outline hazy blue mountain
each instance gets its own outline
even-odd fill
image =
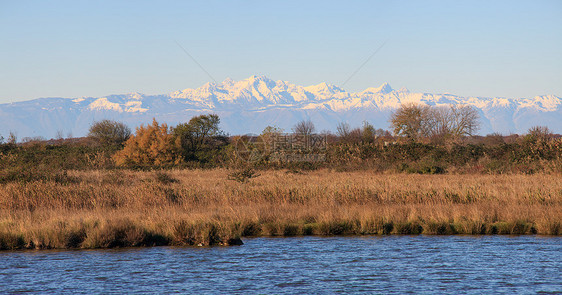
[[[413,93],[406,89],[394,90],[387,82],[376,88],[368,88],[361,92],[350,93],[334,85],[324,83],[304,87],[284,81],[275,81],[263,76],[254,76],[240,81],[226,80],[219,84],[208,83],[196,89],[187,89],[163,95],[146,95],[135,93],[102,97],[62,98],[42,98],[28,101],[0,104],[0,135],[6,136],[13,131],[19,138],[40,136],[53,139],[58,132],[66,136],[84,136],[93,122],[106,118],[122,121],[133,128],[151,122],[153,118],[171,125],[188,121],[193,115],[215,113],[220,116],[222,128],[230,134],[260,133],[267,125],[275,125],[289,131],[296,122],[310,118],[319,130],[335,130],[338,123],[344,121],[353,126],[360,126],[365,119],[377,128],[387,129],[389,116],[401,103],[413,102],[431,105],[468,104],[476,108],[481,116],[480,135],[495,132],[506,134],[526,132],[532,126],[545,125],[555,132],[562,133],[562,98],[552,95],[546,95],[529,98],[502,98],[464,97],[448,94]]]

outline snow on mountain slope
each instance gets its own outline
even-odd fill
[[[19,138],[41,136],[49,139],[61,131],[63,135],[84,136],[93,122],[104,119],[120,120],[134,128],[151,122],[152,118],[173,125],[187,121],[193,116],[206,113],[217,113],[221,118],[222,128],[232,134],[258,133],[268,125],[275,125],[289,131],[296,122],[310,118],[316,125],[318,130],[334,130],[339,122],[344,121],[359,127],[365,119],[378,128],[388,128],[388,119],[392,111],[404,103],[418,103],[430,105],[469,104],[476,108],[481,116],[481,134],[499,132],[504,134],[515,133],[525,133],[531,126],[546,125],[556,133],[562,133],[562,101],[560,97],[548,95],[517,99],[505,98],[465,97],[448,94],[415,93],[403,88],[395,91],[387,82],[379,87],[368,88],[361,92],[349,93],[337,86],[325,83],[304,87],[284,81],[274,81],[264,76],[253,76],[240,81],[227,79],[220,83],[208,83],[196,89],[187,89],[164,95],[145,95],[138,93],[114,95],[98,98],[86,97],[70,99],[62,98],[45,98],[0,105],[0,135],[7,137],[10,131],[16,133]]]

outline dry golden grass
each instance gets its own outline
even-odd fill
[[[203,245],[236,243],[238,237],[249,236],[274,235],[409,234],[531,234],[560,235],[562,219],[562,175],[444,175],[376,174],[368,171],[338,172],[326,170],[291,173],[284,171],[260,171],[260,176],[245,183],[228,180],[229,169],[209,170],[178,170],[162,172],[106,171],[68,172],[68,182],[45,182],[9,183],[0,185],[0,249],[35,248],[85,248],[157,245]]]

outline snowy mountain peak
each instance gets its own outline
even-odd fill
[[[363,94],[387,94],[393,91],[393,90],[389,83],[385,82],[380,86],[375,88],[373,87],[365,89],[362,93]]]
[[[407,87],[402,87],[397,91],[400,92],[405,93],[409,93],[409,89],[405,88]]]
[[[322,96],[324,98],[328,98],[336,94],[345,92],[344,90],[334,85],[323,82],[322,83],[315,85],[304,87],[305,90],[313,94]]]
[[[268,87],[275,87],[276,83],[272,80],[265,76],[251,76],[251,77],[242,81],[247,81],[251,84],[256,86],[261,84],[265,84]]]
[[[393,90],[389,83],[386,82],[384,83],[380,86],[379,87],[379,91],[377,92],[384,93],[389,93]]]
[[[127,98],[130,100],[142,100],[144,96],[143,94],[137,92],[127,93]]]
[[[221,84],[224,86],[232,86],[235,82],[234,80],[229,77],[227,77]]]
[[[242,81],[247,81],[250,83],[254,84],[265,83],[269,85],[271,84],[275,84],[275,82],[267,77],[263,75],[258,76],[254,75]]]
[[[102,111],[106,110],[119,112],[119,113],[123,112],[123,110],[119,103],[112,102],[107,99],[109,98],[104,97],[103,98],[99,98],[89,104],[88,108],[91,110],[96,111]]]
[[[395,90],[387,83],[358,92],[350,93],[337,86],[325,82],[309,86],[301,86],[282,80],[274,81],[265,76],[252,76],[238,81],[228,78],[219,83],[207,83],[195,89],[190,88],[173,92],[166,95],[145,95],[137,92],[103,97],[84,97],[72,99],[48,98],[5,104],[0,104],[0,135],[5,136],[13,131],[21,138],[29,136],[55,136],[57,131],[70,132],[76,136],[84,136],[92,122],[104,119],[111,119],[121,121],[134,128],[155,118],[170,125],[189,121],[192,116],[207,113],[215,113],[220,115],[223,129],[232,134],[259,133],[265,126],[274,125],[289,131],[296,122],[305,119],[311,119],[319,130],[335,130],[337,123],[343,121],[358,127],[366,120],[378,128],[389,128],[388,119],[391,113],[403,103],[416,103],[441,106],[452,104],[467,104],[477,109],[481,117],[481,135],[494,132],[523,134],[531,127],[539,125],[547,126],[555,132],[562,133],[562,98],[552,95],[546,95],[529,98],[507,98],[465,97],[449,94],[415,93],[403,88]],[[36,121],[29,118],[41,118]]]
[[[533,102],[541,107],[545,110],[550,111],[556,110],[562,103],[561,99],[553,95],[545,95],[543,96],[537,96],[533,98]]]

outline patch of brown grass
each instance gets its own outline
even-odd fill
[[[68,175],[76,181],[63,183],[51,181],[12,182],[0,185],[0,249],[43,248],[95,248],[164,245],[199,245],[236,244],[244,236],[345,235],[382,234],[532,234],[562,235],[562,177],[558,175],[446,175],[378,174],[369,171],[339,172],[328,170],[311,171],[304,174],[287,173],[283,171],[261,171],[259,176],[244,182],[228,180],[230,171],[222,169],[210,170],[176,170],[163,172],[121,171],[69,171]]]

